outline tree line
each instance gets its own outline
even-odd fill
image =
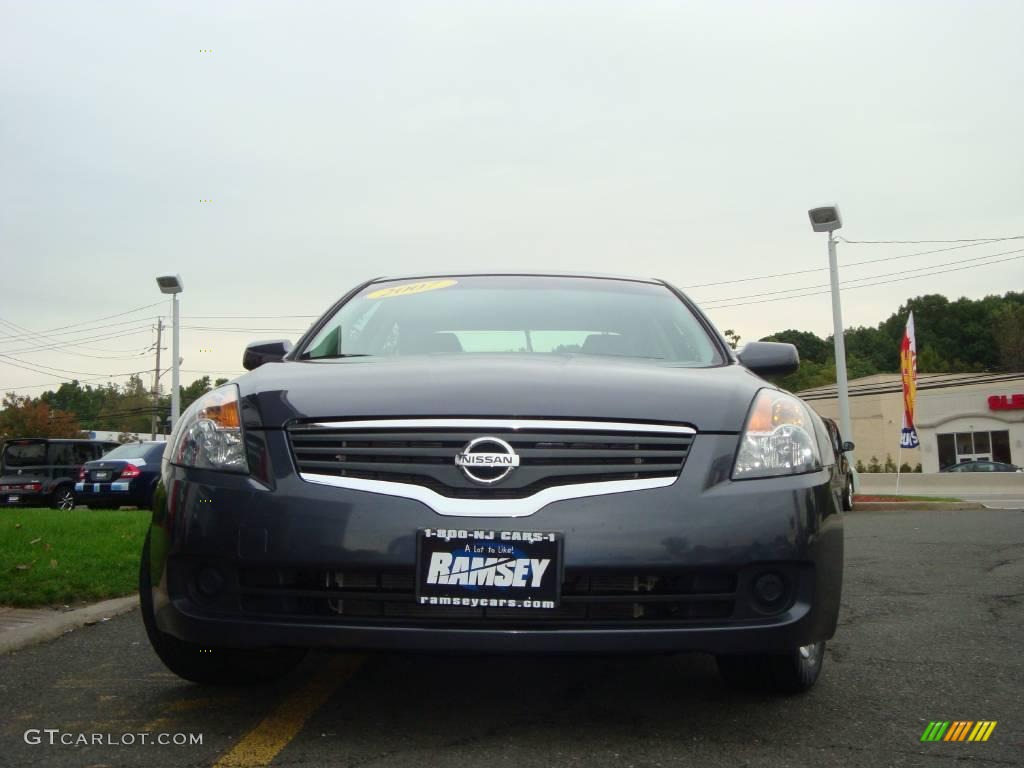
[[[14,437],[79,437],[83,431],[113,431],[121,433],[151,433],[154,414],[158,419],[156,433],[165,433],[171,406],[170,394],[161,395],[156,401],[139,376],[134,375],[123,385],[108,383],[96,386],[82,384],[76,380],[64,383],[56,390],[47,391],[37,397],[24,396],[11,392],[4,396],[0,413],[0,441]],[[181,411],[212,388],[227,382],[223,377],[211,383],[210,376],[205,376],[180,389]]]
[[[899,373],[899,349],[909,313],[914,313],[918,371],[924,373],[993,372],[1024,372],[1024,293],[1008,292],[1002,296],[994,295],[975,300],[962,298],[952,301],[943,295],[931,294],[910,299],[884,321],[873,327],[862,326],[846,329],[844,334],[849,379],[881,373]],[[811,332],[789,329],[768,336],[763,340],[793,343],[800,353],[801,367],[796,373],[772,379],[780,386],[793,392],[836,382],[833,336],[820,337]]]

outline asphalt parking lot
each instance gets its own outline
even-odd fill
[[[639,766],[962,765],[1021,765],[1024,759],[1024,510],[857,513],[846,516],[847,568],[840,628],[828,649],[823,678],[811,693],[790,699],[732,692],[719,681],[712,658],[700,655],[580,658],[488,658],[315,655],[278,687],[259,689],[206,689],[184,683],[165,671],[148,647],[136,611],[0,659],[0,765],[89,766],[337,765],[342,766]],[[921,734],[931,720],[998,721],[987,743],[920,742]],[[134,733],[135,744],[74,745],[50,744],[45,729],[115,741]],[[141,734],[202,734],[202,745],[139,744]]]

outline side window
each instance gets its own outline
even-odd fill
[[[91,461],[94,457],[92,444],[84,443],[86,444],[77,444],[73,446],[74,451],[74,465],[80,465],[88,461]]]
[[[48,463],[53,466],[60,467],[75,466],[74,444],[57,442],[50,444],[48,454]]]
[[[838,430],[834,430],[832,434],[834,448],[838,457],[842,452],[842,447],[840,437]]]
[[[822,465],[827,467],[836,464],[836,460],[837,454],[834,448],[834,442],[824,420],[820,418],[817,413],[805,405],[806,410],[808,413],[814,428],[822,458]]]

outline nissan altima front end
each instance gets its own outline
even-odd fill
[[[542,653],[706,651],[715,654],[727,680],[798,692],[815,683],[827,641],[835,631],[842,578],[841,480],[825,425],[804,403],[754,374],[792,370],[797,356],[789,345],[754,344],[736,356],[702,314],[681,294],[660,281],[540,275],[444,275],[365,283],[333,306],[295,346],[263,342],[246,353],[253,371],[196,401],[180,419],[167,452],[141,572],[143,615],[154,648],[173,672],[202,683],[281,675],[311,647],[472,653]]]

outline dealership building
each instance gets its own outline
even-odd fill
[[[854,459],[868,465],[873,456],[884,465],[887,456],[914,467],[920,462],[923,472],[937,472],[942,468],[967,460],[991,460],[1024,466],[1024,373],[967,373],[963,374],[918,374],[915,420],[921,446],[916,449],[899,449],[903,410],[901,378],[899,374],[879,374],[852,380],[849,384],[852,436],[843,436],[855,443]],[[836,386],[807,389],[798,393],[821,415],[839,422]]]

